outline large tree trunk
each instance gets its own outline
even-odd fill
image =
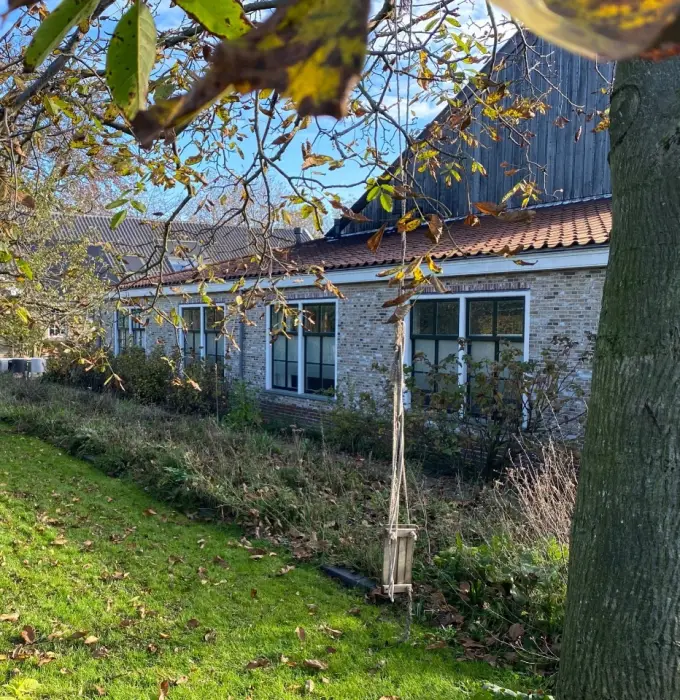
[[[611,252],[596,350],[593,389],[573,531],[566,622],[557,697],[561,700],[680,700],[680,60],[655,63],[637,60],[618,65],[611,110],[611,164],[613,184],[613,224]]]

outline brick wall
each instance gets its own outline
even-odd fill
[[[530,291],[530,358],[539,359],[543,349],[550,347],[554,335],[566,335],[585,348],[589,334],[594,334],[597,329],[605,272],[603,268],[566,271],[529,272],[471,277],[443,280],[450,292],[495,292],[525,290]],[[339,390],[345,397],[368,391],[378,398],[385,396],[385,375],[373,369],[374,365],[389,367],[392,361],[394,326],[385,323],[392,311],[381,307],[383,303],[394,296],[394,289],[380,282],[362,284],[342,285],[341,289],[347,298],[338,302],[337,374]],[[241,348],[229,347],[226,371],[230,377],[244,379],[259,392],[267,415],[285,422],[302,421],[316,423],[322,415],[332,407],[334,401],[265,391],[265,369],[266,337],[264,306],[249,312],[251,324],[241,329],[234,323],[230,329]],[[170,324],[159,325],[151,319],[147,331],[147,351],[161,343],[171,352],[177,346],[178,336]],[[311,287],[304,289],[296,288],[288,297],[290,301],[332,296]],[[160,300],[161,307],[168,311],[173,305],[190,302],[173,297]],[[590,380],[590,367],[584,366],[579,373],[579,380],[587,391]],[[217,303],[228,301],[229,294],[214,294],[213,298]]]

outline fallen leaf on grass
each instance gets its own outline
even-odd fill
[[[98,696],[105,696],[107,693],[107,691],[101,686],[95,686],[95,690]]]
[[[264,657],[254,660],[249,662],[246,666],[246,670],[251,670],[260,668],[264,668],[270,666],[271,664],[270,660]]]
[[[63,546],[67,544],[68,540],[64,537],[59,537],[55,538],[52,542],[52,545],[57,546]]]
[[[222,568],[227,569],[229,568],[229,564],[223,558],[218,555],[216,555],[213,560],[213,563],[217,564],[222,567]]]
[[[143,515],[148,517],[149,516],[155,516],[159,514],[154,510],[150,508],[149,508],[143,511]]]
[[[342,636],[343,632],[339,630],[330,627],[326,625],[322,625],[321,630],[330,636],[336,639]]]
[[[313,681],[314,680],[308,679],[305,683],[304,689],[306,694],[310,694],[314,693],[315,685]]]
[[[444,640],[439,640],[437,641],[432,643],[426,646],[426,650],[434,650],[444,648],[448,647],[447,646],[447,642]]]
[[[36,638],[36,634],[35,629],[31,626],[25,626],[21,631],[20,635],[22,640],[29,645],[35,643]]]
[[[278,571],[276,575],[278,576],[282,576],[289,573],[290,572],[295,569],[295,565],[288,565],[283,567]]]
[[[186,626],[190,629],[195,629],[200,626],[200,622],[197,619],[193,618],[186,623]]]
[[[169,689],[170,685],[168,679],[161,682],[159,689],[159,695],[158,700],[166,700],[168,697]]]
[[[9,613],[5,614],[1,614],[0,617],[0,622],[15,622],[19,620],[20,614],[18,613]]]
[[[105,647],[103,646],[96,649],[92,651],[92,657],[96,659],[106,658],[108,656],[109,652],[109,650]]]
[[[325,652],[329,654],[333,654],[337,653],[337,649],[336,648],[331,646],[327,646],[325,650],[327,651]]]
[[[77,631],[69,635],[66,639],[69,641],[73,641],[85,638],[88,634],[87,631]]]
[[[89,646],[90,645],[96,644],[99,640],[99,638],[95,636],[91,635],[87,636],[84,640],[84,644]]]
[[[295,632],[298,638],[301,642],[304,642],[306,638],[306,633],[304,629],[304,628],[298,626],[297,628],[296,626]]]
[[[257,596],[257,589],[253,588],[252,588],[250,592],[250,595],[251,599],[255,599]]]
[[[361,609],[358,607],[353,607],[355,608],[351,608],[348,612],[349,615],[356,616],[360,616],[361,614]]]
[[[389,696],[380,696],[382,697],[378,700],[400,700],[402,699],[398,696],[391,695]]]
[[[304,667],[314,670],[327,670],[329,665],[325,662],[315,659],[306,659],[303,663]]]
[[[204,641],[210,643],[214,642],[216,640],[217,634],[216,630],[208,630],[204,635]]]
[[[521,623],[516,623],[511,625],[507,633],[508,637],[512,642],[516,642],[523,636],[525,632],[524,627]]]

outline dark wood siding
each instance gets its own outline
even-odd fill
[[[469,202],[487,201],[500,202],[514,184],[526,178],[536,181],[541,191],[539,203],[567,201],[611,194],[611,186],[608,162],[609,138],[607,131],[593,132],[599,118],[596,112],[605,110],[609,103],[608,89],[613,81],[615,65],[611,63],[597,64],[529,35],[526,48],[518,35],[502,49],[507,61],[505,68],[493,77],[496,81],[511,82],[509,104],[516,95],[540,97],[549,108],[546,114],[538,114],[533,119],[521,121],[515,128],[524,135],[524,139],[511,129],[480,115],[467,129],[480,142],[477,147],[469,147],[451,132],[451,139],[442,140],[442,149],[457,156],[464,167],[463,180],[447,186],[443,174],[433,178],[429,172],[415,172],[416,190],[437,203],[432,204],[419,197],[418,205],[424,214],[434,212],[451,217],[465,216],[470,210]],[[367,204],[360,200],[354,208],[362,209],[371,222],[359,223],[351,222],[344,227],[343,233],[374,229],[385,221],[394,222],[400,214],[385,212],[377,199]],[[473,159],[481,163],[487,171],[486,176],[468,170]],[[496,128],[501,139],[494,142],[484,130],[489,124]],[[510,207],[521,207],[521,196],[513,196],[508,202]],[[445,123],[451,112],[446,108],[435,120]],[[516,168],[520,170],[514,175],[506,176],[505,171]],[[409,209],[415,203],[408,201]],[[501,163],[509,164],[505,169]]]

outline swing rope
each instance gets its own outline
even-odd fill
[[[402,319],[395,324],[394,356],[391,374],[393,410],[392,441],[391,487],[388,522],[388,540],[387,545],[390,555],[388,571],[387,590],[390,601],[394,601],[398,549],[397,545],[402,495],[404,501],[407,523],[411,523],[410,516],[404,452],[405,448],[404,371],[405,336],[405,325]],[[412,6],[409,0],[403,0],[394,10],[393,20],[395,49],[397,56],[396,102],[397,116],[397,123],[402,126],[400,85],[399,16],[406,9],[412,17]],[[402,131],[398,128],[399,170],[398,179],[403,189],[404,183],[404,167]],[[409,639],[412,614],[412,592],[409,586],[407,617],[404,639]],[[407,252],[406,231],[401,231],[402,268],[406,266]],[[408,108],[410,100],[410,73],[407,73],[406,118],[408,122]],[[401,217],[406,215],[406,198],[401,199]],[[399,297],[404,293],[404,283],[402,277],[399,282]],[[411,32],[409,28],[409,49],[411,42]]]

